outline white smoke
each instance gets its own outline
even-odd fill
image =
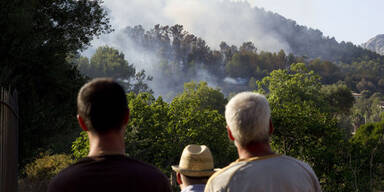
[[[243,78],[235,78],[237,79],[229,77],[225,77],[223,80],[224,82],[237,85],[242,85],[246,84],[247,80]]]
[[[92,46],[87,50],[83,54],[89,57],[94,53],[96,48],[103,45],[107,45],[116,48],[124,53],[129,63],[133,63],[137,70],[145,69],[148,75],[154,76],[154,80],[150,84],[151,88],[155,91],[155,95],[162,95],[168,91],[158,80],[164,78],[159,76],[158,66],[159,60],[154,53],[140,49],[139,51],[134,43],[122,33],[122,29],[128,26],[142,25],[147,31],[157,24],[164,25],[172,25],[179,24],[183,25],[185,30],[205,40],[208,45],[213,49],[218,49],[221,41],[225,41],[227,44],[232,45],[240,46],[243,42],[252,41],[259,50],[271,51],[273,52],[283,49],[289,52],[289,46],[271,31],[265,31],[263,26],[267,21],[258,18],[257,11],[254,10],[252,5],[245,1],[215,0],[131,0],[127,1],[115,0],[105,0],[104,5],[108,12],[113,27],[116,31],[102,36],[92,42]],[[217,86],[216,79],[206,71],[198,71],[195,81],[205,80],[211,86]]]
[[[288,45],[279,38],[279,36],[270,31],[263,31],[263,24],[270,21],[258,20],[258,16],[252,5],[246,1],[214,0],[131,0],[127,1],[113,0],[106,0],[104,4],[109,11],[112,25],[117,31],[127,26],[141,25],[148,29],[152,28],[155,24],[168,25],[181,24],[189,32],[203,38],[211,48],[218,48],[221,41],[225,41],[229,44],[233,44],[238,46],[247,41],[251,41],[255,43],[256,47],[263,50],[276,52],[282,49],[289,50]],[[108,35],[114,35],[113,33]]]

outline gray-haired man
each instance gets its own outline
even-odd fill
[[[303,191],[310,192],[316,192],[321,190],[317,177],[311,167],[307,164],[291,157],[274,153],[271,148],[269,143],[270,137],[274,129],[271,121],[269,104],[264,96],[260,94],[251,92],[244,92],[238,94],[230,100],[226,107],[225,116],[227,124],[227,130],[229,138],[234,141],[238,151],[239,159],[228,166],[217,172],[209,179],[205,189],[206,192],[221,191],[234,191],[238,192],[247,191],[257,191],[282,192],[286,191],[295,192]]]

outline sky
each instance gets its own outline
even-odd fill
[[[350,41],[358,45],[367,41],[371,38],[379,34],[384,34],[384,0],[247,0],[251,5],[265,8],[265,9],[279,14],[287,18],[295,20],[298,24],[321,30],[326,36],[333,36],[339,41]]]

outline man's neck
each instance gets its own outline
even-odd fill
[[[98,135],[94,133],[88,132],[88,134],[90,145],[90,150],[88,156],[90,157],[94,156],[109,155],[119,155],[117,154],[124,155],[125,153],[125,147],[124,140],[120,133],[114,132],[110,132],[105,134],[99,135]]]
[[[192,188],[195,192],[195,190],[201,191],[199,190],[203,191],[205,187],[206,184],[189,184],[191,185],[186,185],[182,187],[181,188],[181,192],[186,191],[190,191]]]
[[[255,142],[257,143],[252,143],[244,147],[239,145],[237,145],[237,149],[238,153],[240,159],[247,159],[252,157],[261,156],[265,156],[275,154],[272,150],[269,144],[269,142]]]

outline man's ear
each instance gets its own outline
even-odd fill
[[[179,185],[183,184],[180,173],[178,171],[176,174],[176,178],[177,182]]]
[[[228,125],[225,127],[227,128],[227,132],[228,136],[231,141],[234,141],[235,139],[233,136],[231,131]]]
[[[273,126],[272,121],[270,118],[269,125],[269,135],[272,135],[274,131],[274,127]]]
[[[80,126],[83,131],[88,131],[88,129],[85,123],[83,118],[78,114],[77,117],[78,122]]]
[[[123,124],[124,126],[128,124],[129,120],[129,116],[130,112],[128,108],[124,117]]]

